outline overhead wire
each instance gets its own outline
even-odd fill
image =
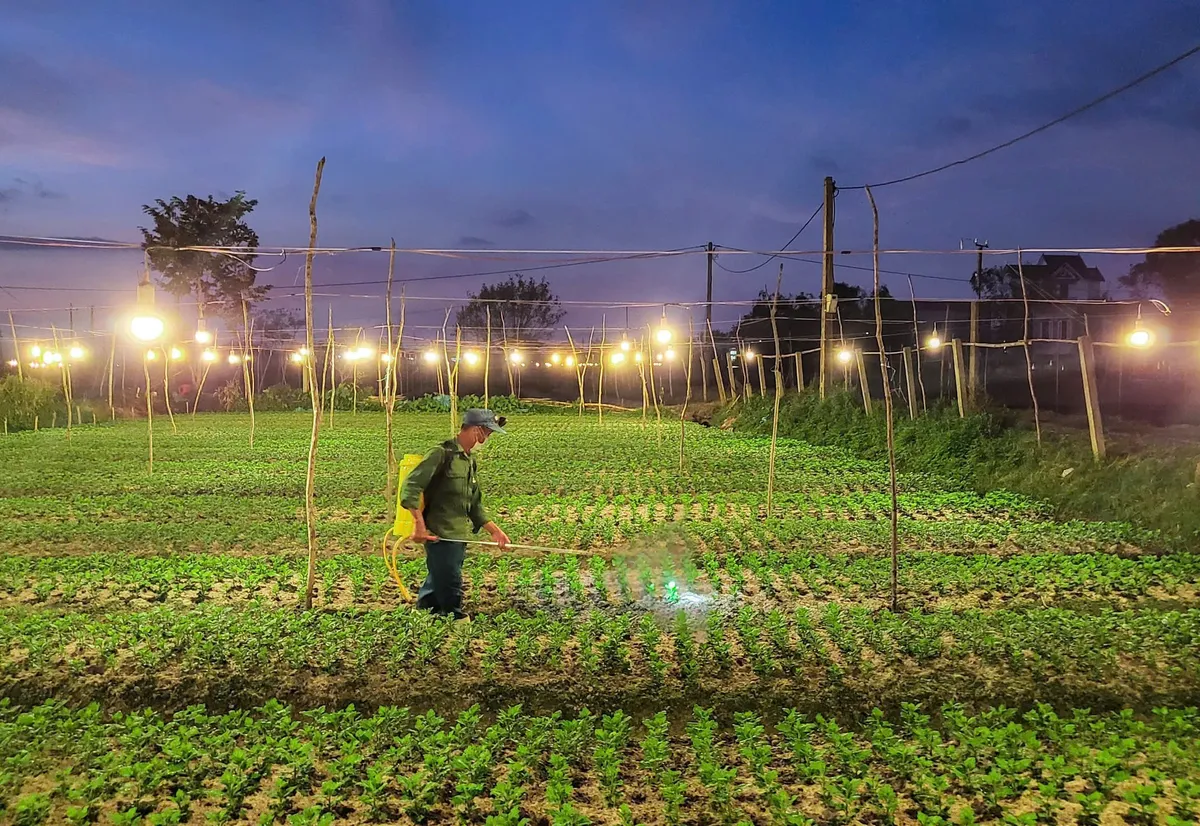
[[[952,168],[970,163],[983,158],[1028,139],[1081,114],[1145,82],[1190,58],[1200,52],[1200,44],[1124,84],[1052,120],[1011,139],[969,156],[914,174],[870,184],[845,187],[839,187],[846,190],[860,190],[868,187],[875,189],[908,182],[933,175]]]
[[[821,212],[825,204],[821,203],[816,208],[810,216],[791,238],[783,245],[782,249],[785,250],[795,241]],[[756,270],[766,265],[780,255],[772,255],[759,264],[744,270],[738,270],[730,269],[721,264],[718,259],[714,259],[714,261],[720,269],[733,274],[745,274]]]

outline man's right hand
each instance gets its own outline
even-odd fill
[[[414,531],[411,537],[412,541],[417,543],[434,542],[440,541],[438,536],[428,532],[428,530],[422,526],[418,526]]]

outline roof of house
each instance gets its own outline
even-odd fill
[[[1104,277],[1098,268],[1087,266],[1079,254],[1047,254],[1042,256],[1037,264],[1022,264],[1024,276],[1032,280],[1047,279],[1055,277],[1064,267],[1081,280],[1097,282],[1104,282]]]

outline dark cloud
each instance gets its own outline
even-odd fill
[[[468,235],[464,235],[459,238],[459,246],[463,248],[478,249],[485,249],[493,247],[494,243],[487,239],[480,237]]]
[[[498,215],[494,222],[497,226],[504,228],[515,228],[528,226],[534,223],[535,220],[533,215],[524,209],[515,209]]]
[[[77,89],[56,71],[32,56],[17,52],[0,49],[0,75],[5,81],[0,85],[0,108],[7,108],[38,115],[43,115],[61,111],[77,99]]]
[[[939,135],[945,137],[958,137],[969,133],[973,130],[974,124],[970,117],[956,115],[952,115],[938,119],[934,127],[935,132]]]
[[[41,181],[31,181],[20,178],[13,178],[9,186],[0,188],[0,204],[12,204],[19,201],[28,200],[52,200],[64,198],[66,194],[47,189]]]
[[[822,175],[836,175],[843,169],[831,155],[824,153],[816,153],[810,157],[809,162],[812,171]]]

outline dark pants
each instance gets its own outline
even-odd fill
[[[466,617],[462,610],[463,594],[462,570],[465,557],[466,543],[442,540],[425,543],[427,576],[418,593],[417,607],[431,611],[436,614],[452,614],[457,618]]]

